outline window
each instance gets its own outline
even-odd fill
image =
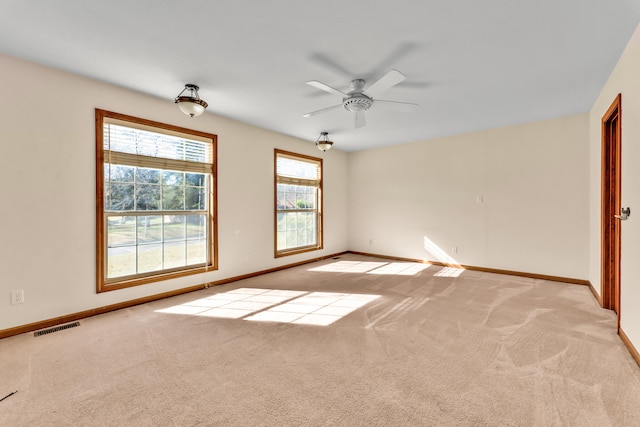
[[[322,159],[297,154],[275,149],[275,257],[294,254],[308,251],[322,249]]]
[[[216,182],[216,135],[182,128],[96,109],[96,126],[97,266],[97,291],[102,292],[217,269]]]

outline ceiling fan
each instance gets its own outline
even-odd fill
[[[315,80],[306,82],[309,85],[319,89],[342,97],[342,103],[305,114],[302,117],[311,117],[337,108],[342,107],[346,110],[354,113],[355,128],[359,128],[366,125],[366,121],[364,112],[375,105],[386,106],[399,110],[408,111],[413,111],[419,104],[376,99],[377,94],[396,85],[407,78],[397,70],[393,69],[376,81],[365,90],[364,89],[366,82],[364,79],[355,79],[350,82],[350,91],[345,93],[326,84]]]

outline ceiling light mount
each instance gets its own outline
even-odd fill
[[[205,101],[200,98],[198,93],[199,87],[194,84],[186,84],[185,87],[175,99],[175,102],[182,112],[192,117],[201,115],[204,112],[208,105]],[[189,91],[189,95],[183,95],[185,91]]]
[[[328,132],[321,132],[320,136],[318,138],[315,143],[319,150],[325,152],[331,149],[333,142],[328,139]]]

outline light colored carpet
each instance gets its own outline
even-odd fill
[[[19,392],[0,402],[0,426],[492,426],[640,426],[640,369],[615,333],[616,319],[612,312],[600,309],[587,287],[539,280],[437,267],[395,262],[351,254],[82,320],[81,326],[38,337],[27,334],[0,340],[0,398],[15,390]]]

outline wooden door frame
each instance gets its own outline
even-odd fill
[[[601,235],[601,307],[613,310],[617,313],[619,330],[620,324],[620,285],[621,235],[621,224],[619,219],[615,219],[613,215],[620,215],[621,203],[621,143],[622,139],[621,130],[621,94],[618,95],[602,118],[602,152]]]

